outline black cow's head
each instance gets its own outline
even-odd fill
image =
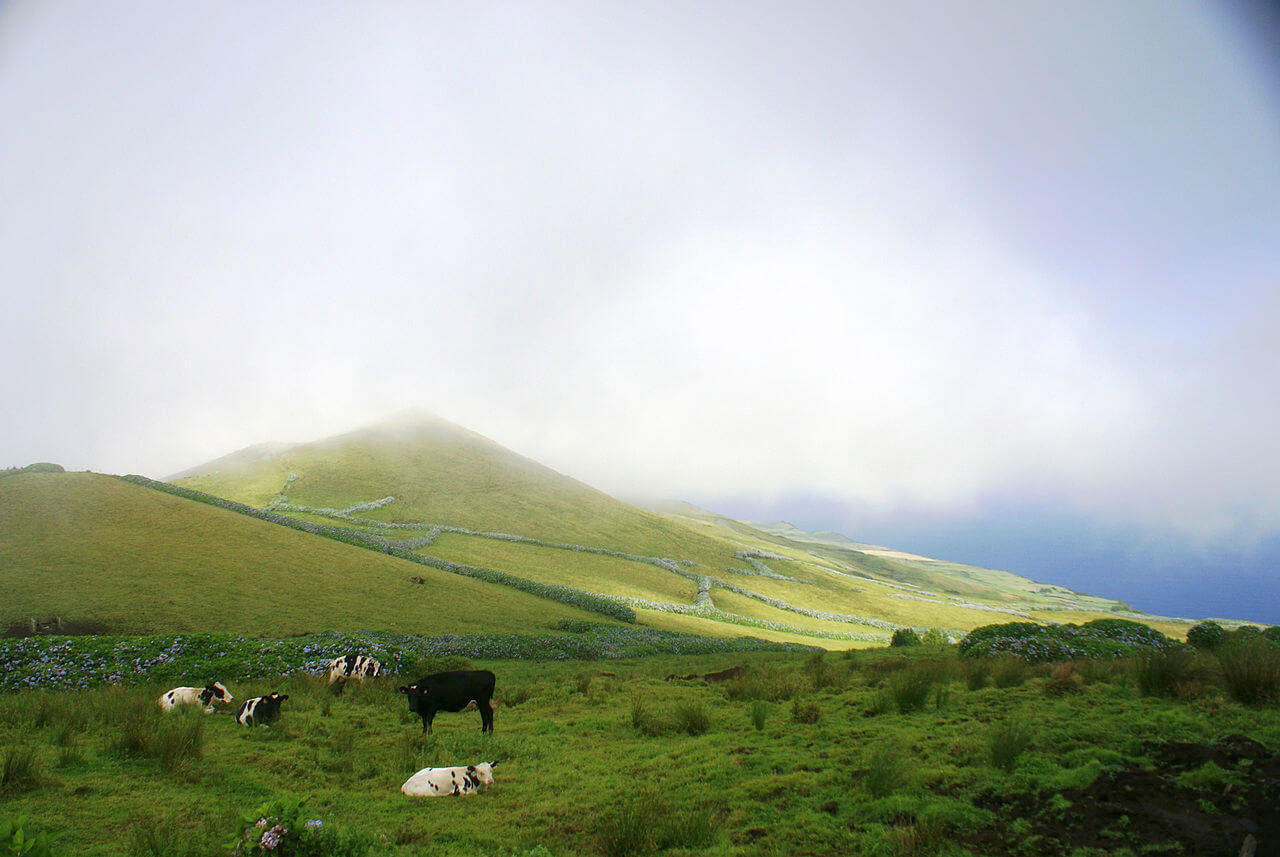
[[[421,695],[417,685],[399,686],[397,691],[407,696],[410,711],[414,713],[418,712],[418,701]]]

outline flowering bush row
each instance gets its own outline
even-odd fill
[[[774,571],[754,556],[743,551],[739,551],[735,554],[749,564],[750,568],[746,569],[734,569],[737,574],[760,576],[768,578],[806,584],[811,582],[778,573]]]
[[[577,620],[562,620],[555,630],[565,633],[415,636],[393,632],[345,633],[331,632],[278,640],[209,633],[134,637],[111,636],[0,638],[0,692],[24,689],[83,689],[104,684],[161,683],[183,684],[324,673],[330,660],[356,651],[376,657],[390,673],[407,670],[428,657],[460,656],[473,659],[588,660],[638,657],[653,654],[708,653],[751,650],[802,650],[808,647],[749,638],[717,638]]]
[[[1034,663],[1084,658],[1135,656],[1149,651],[1176,648],[1181,645],[1148,626],[1126,619],[1100,619],[1080,625],[1043,625],[1021,622],[982,626],[971,631],[961,639],[958,649],[962,656],[976,657],[1000,654],[1011,654]]]

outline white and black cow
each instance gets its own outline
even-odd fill
[[[451,796],[477,794],[483,786],[493,785],[494,780],[492,772],[498,763],[494,761],[468,766],[423,768],[417,772],[402,785],[401,792],[410,797]]]
[[[337,682],[343,682],[353,678],[362,682],[366,678],[373,678],[379,675],[381,671],[381,664],[372,657],[351,654],[346,656],[336,658],[330,661],[328,683],[331,686]]]
[[[170,711],[181,705],[192,705],[199,704],[205,706],[204,713],[214,713],[214,703],[229,704],[233,698],[227,688],[219,682],[215,681],[203,688],[191,687],[179,687],[168,691],[159,697],[158,704],[164,711]]]
[[[284,695],[274,692],[267,696],[248,699],[242,705],[236,717],[237,722],[245,726],[261,725],[265,727],[279,716],[280,706],[283,701],[288,699],[288,695]]]
[[[490,703],[495,688],[496,678],[492,672],[484,670],[468,670],[437,673],[426,676],[411,685],[398,687],[398,691],[407,695],[410,711],[419,714],[423,723],[423,732],[430,732],[434,716],[439,711],[460,712],[474,701],[482,717],[482,732],[493,732],[493,709]]]

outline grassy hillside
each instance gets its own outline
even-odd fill
[[[295,506],[342,509],[392,496],[395,502],[363,514],[374,520],[447,524],[476,530],[510,532],[552,541],[585,544],[642,555],[677,556],[715,565],[730,561],[734,548],[718,539],[704,537],[653,514],[622,502],[511,451],[475,433],[436,418],[414,416],[322,441],[280,448],[256,447],[171,478],[175,484],[263,508],[279,495]]]
[[[108,476],[86,473],[24,473],[0,479],[0,578],[5,592],[0,627],[31,615],[59,614],[69,620],[101,622],[122,633],[211,630],[250,634],[284,634],[323,630],[391,629],[426,634],[458,631],[526,631],[554,624],[558,619],[602,617],[506,588],[468,579],[153,491]]]

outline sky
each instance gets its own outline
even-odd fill
[[[1280,82],[1280,16],[1269,3],[1174,0],[966,3],[118,3],[0,2],[0,402],[0,467],[52,460],[69,468],[163,476],[257,442],[315,440],[412,408],[426,409],[606,491],[628,498],[680,497],[747,518],[770,518],[1025,574],[1177,615],[1217,615],[1280,623]]]

